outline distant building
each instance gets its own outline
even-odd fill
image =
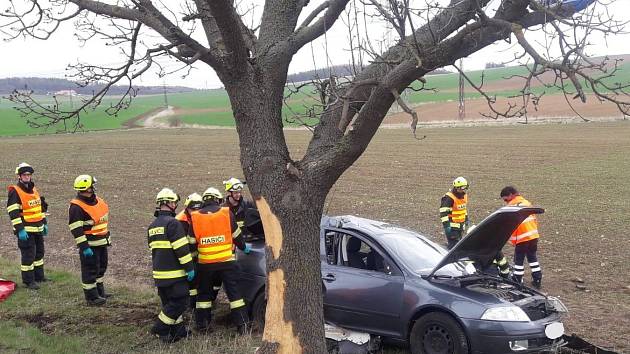
[[[55,96],[78,96],[77,92],[74,90],[61,90],[54,93]]]

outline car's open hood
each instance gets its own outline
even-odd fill
[[[508,206],[499,209],[485,219],[479,224],[467,235],[454,246],[447,254],[436,266],[428,276],[432,277],[434,273],[446,265],[464,259],[468,259],[473,261],[483,269],[489,266],[493,261],[495,257],[509,239],[512,233],[521,223],[525,219],[532,214],[540,214],[544,212],[544,209],[535,207],[524,207]]]

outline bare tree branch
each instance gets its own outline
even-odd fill
[[[315,22],[307,27],[302,27],[298,28],[289,40],[290,44],[289,44],[291,53],[295,53],[307,43],[312,41],[320,36],[330,29],[345,8],[349,0],[330,0],[328,3],[327,9],[323,16],[321,17]]]

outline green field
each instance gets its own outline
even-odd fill
[[[176,121],[186,124],[195,124],[217,126],[235,126],[228,97],[225,91],[220,89],[184,93],[168,94],[168,105],[185,110],[182,113],[168,118],[169,122]],[[103,130],[124,128],[126,122],[147,112],[165,105],[164,97],[160,95],[136,97],[129,108],[121,111],[115,116],[108,115],[104,110],[115,102],[113,98],[107,98],[99,108],[82,113],[81,118],[82,130]],[[437,90],[417,92],[409,89],[404,96],[407,101],[413,104],[454,101],[458,99],[458,74],[428,75],[426,87]],[[74,129],[74,121],[67,121],[67,128],[61,123],[47,129],[33,129],[26,124],[26,120],[13,108],[14,104],[1,96],[0,101],[0,136],[7,136],[52,133]],[[297,124],[291,120],[295,113],[302,114],[315,102],[313,98],[317,96],[310,87],[305,87],[301,92],[292,94],[284,110],[285,124],[290,125]],[[483,74],[485,84],[495,83],[515,75],[527,75],[527,70],[522,67],[508,67],[488,70],[467,72],[468,76],[479,85]],[[622,83],[630,83],[630,63],[623,65],[615,77],[606,79],[607,84]],[[487,92],[490,94],[505,97],[518,94],[518,90],[505,88]],[[533,93],[559,94],[559,88],[532,87]],[[480,94],[473,90],[466,82],[467,88],[466,98],[470,99],[481,98]],[[59,99],[62,107],[71,108],[71,103],[68,97],[63,97]],[[39,96],[38,100],[44,103],[52,103],[51,97]],[[79,104],[79,98],[74,98],[74,108]],[[316,119],[309,119],[308,124],[316,124]],[[413,86],[417,88],[421,86],[417,81]],[[591,92],[589,88],[585,86],[586,91]],[[570,92],[574,89],[567,86]]]

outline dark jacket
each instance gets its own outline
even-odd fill
[[[186,273],[194,269],[192,258],[190,253],[186,234],[180,223],[175,217],[174,213],[166,211],[156,211],[156,219],[148,226],[148,244],[152,252],[153,276],[156,286],[169,286],[177,282],[186,280]]]

